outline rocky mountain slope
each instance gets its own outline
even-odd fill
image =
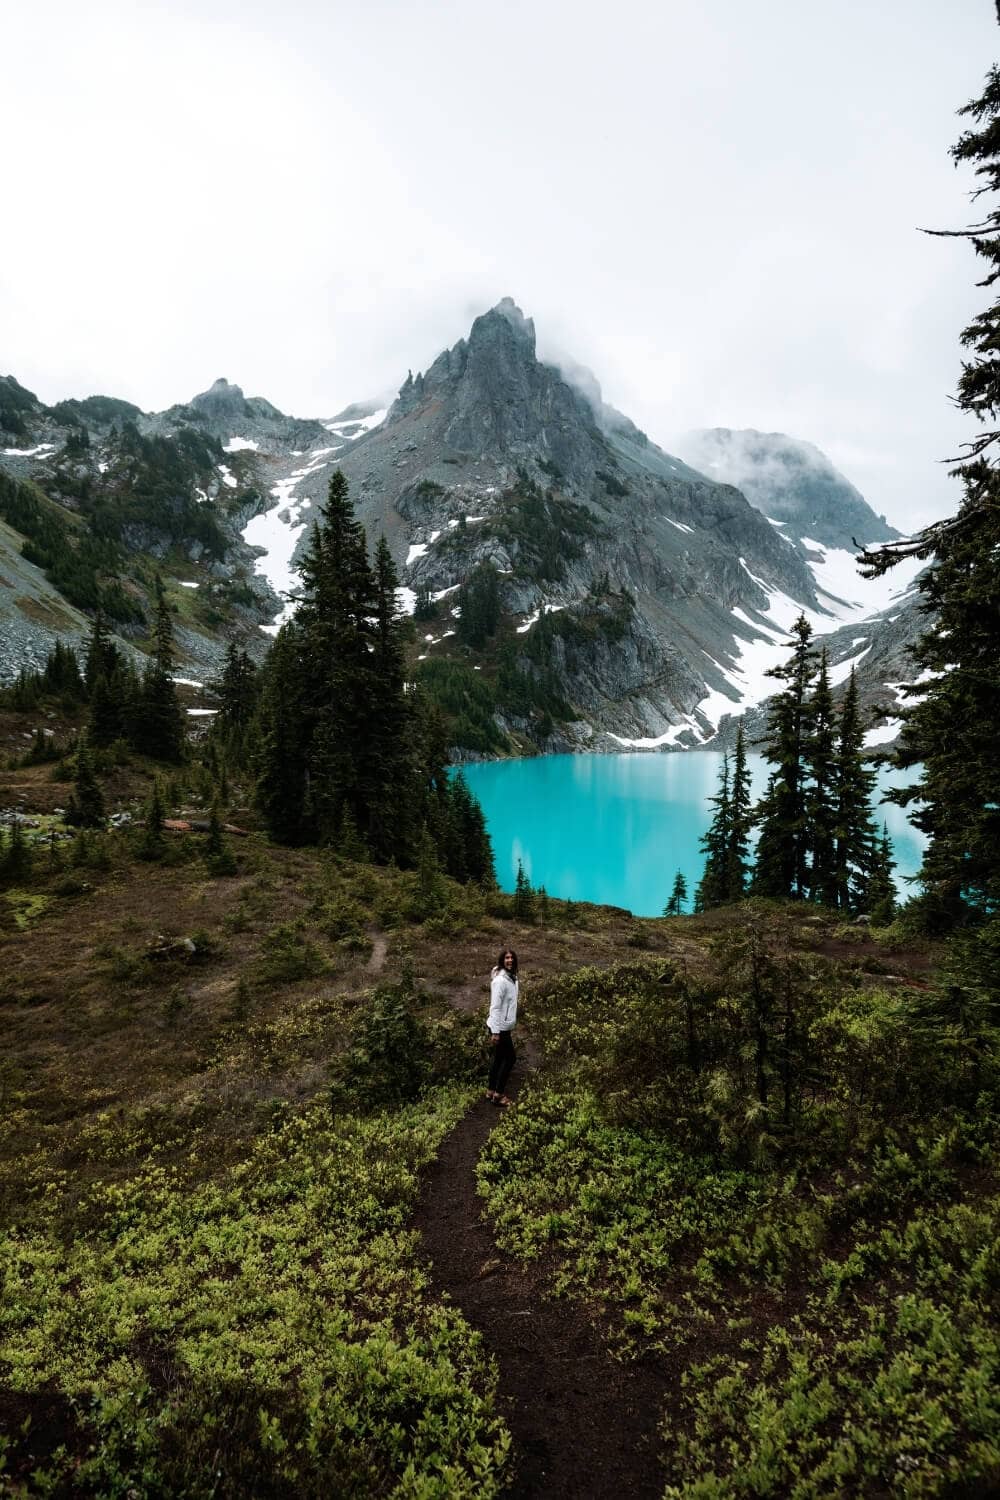
[[[123,634],[141,638],[144,592],[156,567],[170,579],[186,661],[204,673],[234,631],[261,649],[292,605],[296,564],[335,467],[342,468],[369,536],[386,535],[400,571],[404,606],[418,618],[413,668],[448,707],[460,752],[483,753],[518,744],[541,749],[691,747],[725,741],[738,717],[774,689],[766,670],[784,659],[788,628],[802,610],[828,642],[839,681],[856,662],[866,705],[893,708],[914,624],[910,576],[864,584],[853,565],[853,545],[896,534],[816,449],[793,438],[719,430],[691,435],[685,461],[663,451],[603,400],[596,380],[583,370],[566,373],[537,359],[534,324],[506,298],[422,373],[408,375],[390,406],[362,402],[325,421],[296,419],[223,379],[189,402],[155,415],[103,396],[45,407],[10,378],[0,384],[0,474],[30,484],[59,518],[70,548],[100,532],[112,550],[91,568],[93,588],[105,589]],[[0,672],[46,647],[55,632],[79,637],[94,598],[64,596],[58,571],[30,542],[9,505],[0,519],[0,609],[20,630]]]

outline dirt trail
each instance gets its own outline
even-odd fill
[[[439,1294],[447,1293],[473,1327],[482,1333],[486,1353],[496,1356],[499,1367],[499,1405],[514,1438],[513,1476],[506,1494],[514,1500],[600,1500],[611,1496],[639,1500],[660,1496],[664,1482],[657,1460],[659,1422],[667,1375],[653,1364],[624,1367],[611,1358],[583,1303],[547,1297],[542,1269],[506,1261],[481,1217],[474,1176],[477,1159],[501,1112],[483,1099],[453,1131],[426,1176],[415,1219],[431,1269],[431,1283]],[[530,1040],[523,1037],[509,1091],[514,1099],[534,1061]]]

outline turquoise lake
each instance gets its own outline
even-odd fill
[[[701,876],[704,858],[698,846],[712,815],[708,800],[717,793],[721,756],[710,751],[678,754],[568,755],[472,764],[462,767],[471,790],[482,806],[493,844],[498,882],[505,891],[513,889],[519,859],[532,883],[560,898],[612,904],[642,916],[661,915],[678,868],[685,874],[690,898]],[[918,870],[925,841],[898,806],[874,802],[878,825],[886,823],[897,863],[895,874],[901,895],[911,892],[904,879]],[[760,756],[749,757],[755,799],[765,790],[768,766]],[[912,778],[885,769],[879,773],[879,792]]]

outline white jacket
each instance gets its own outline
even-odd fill
[[[494,969],[491,984],[491,1000],[487,1026],[492,1034],[511,1030],[516,1024],[519,982],[503,969]]]

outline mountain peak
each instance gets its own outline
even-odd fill
[[[498,338],[509,341],[512,333],[514,343],[520,346],[524,355],[533,359],[535,355],[535,327],[532,319],[527,318],[511,297],[504,297],[494,307],[474,321],[469,337],[470,348],[482,342],[495,342]]]
[[[223,376],[214,381],[209,389],[193,397],[190,406],[213,417],[227,413],[243,416],[246,410],[246,401],[242,389],[237,385],[232,384]]]

